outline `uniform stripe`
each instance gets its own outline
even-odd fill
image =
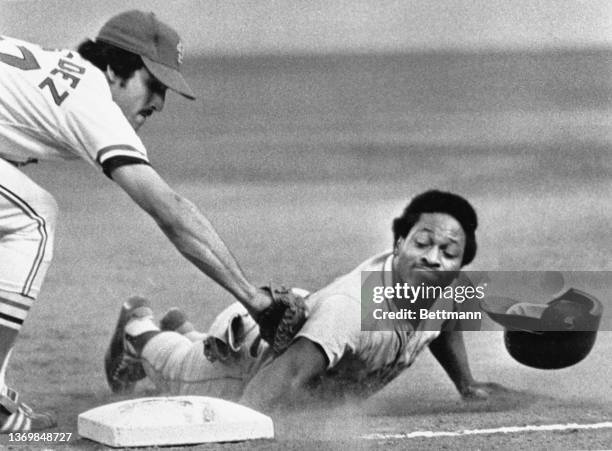
[[[20,410],[17,416],[17,419],[14,426],[14,429],[18,431],[27,431],[30,423],[29,418]]]
[[[47,243],[48,235],[44,218],[36,213],[35,209],[17,195],[4,186],[0,185],[0,194],[23,211],[27,216],[38,224],[37,229],[41,237],[35,259],[24,284],[21,294],[25,296],[28,296],[35,278],[42,264]]]
[[[111,151],[106,153],[103,157],[99,158],[99,164],[103,166],[105,164],[111,160],[115,158],[129,158],[148,163],[148,161],[144,155],[140,152],[132,151],[127,152],[122,150],[115,151]]]
[[[14,420],[12,423],[11,429],[16,431],[20,431],[22,427],[23,423],[25,419],[23,412],[19,411],[14,414]]]
[[[16,432],[21,430],[22,424],[26,418],[20,410],[10,415],[0,431],[9,432],[13,431]]]
[[[12,322],[6,321],[1,318],[0,319],[0,327],[4,327],[16,330],[20,330],[21,328],[21,326]]]
[[[0,307],[3,303],[4,304],[17,308],[25,310],[29,310],[33,304],[33,300],[31,298],[23,297],[19,300],[11,300],[4,298],[0,297]]]
[[[132,146],[125,144],[127,145],[114,145],[105,147],[99,150],[97,154],[96,160],[100,165],[106,160],[113,157],[118,156],[127,156],[139,158],[145,161],[148,161],[143,153]]]
[[[0,428],[0,432],[4,432],[9,431],[10,426],[11,427],[14,420],[14,416],[12,415],[10,416],[9,416],[5,422],[6,423]]]
[[[29,309],[21,309],[6,305],[7,304],[0,303],[0,314],[6,315],[15,318],[20,319],[23,321],[26,317],[28,313]]]
[[[0,327],[5,327],[9,329],[17,330],[17,331],[21,330],[21,326],[19,324],[11,323],[7,321],[4,321],[1,317],[0,320]]]
[[[22,325],[24,321],[25,320],[11,315],[0,312],[0,320],[3,320],[7,322],[11,322],[18,325]]]

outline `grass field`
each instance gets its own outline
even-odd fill
[[[146,126],[143,135],[155,164],[177,190],[192,200],[207,214],[252,280],[261,284],[270,280],[314,290],[391,244],[390,223],[415,193],[434,187],[457,191],[472,200],[480,216],[479,253],[470,269],[612,271],[610,226],[612,89],[608,51],[582,54],[518,55],[409,56],[199,61],[190,76],[203,99],[193,105],[171,97],[166,112]],[[98,449],[94,443],[76,438],[76,418],[79,412],[123,398],[111,395],[104,379],[102,358],[122,301],[134,294],[146,295],[160,314],[175,304],[183,307],[204,327],[231,298],[181,258],[154,225],[113,183],[81,164],[58,165],[52,162],[26,171],[56,196],[62,212],[56,242],[56,256],[41,295],[27,321],[12,358],[7,380],[33,405],[58,411],[60,432],[73,432],[71,443],[27,444],[30,448]],[[560,423],[594,423],[612,420],[611,332],[602,332],[589,358],[572,368],[547,372],[522,367],[505,353],[500,332],[473,332],[466,339],[475,377],[501,382],[521,393],[478,404],[463,404],[429,353],[380,393],[365,402],[326,410],[310,410],[276,418],[277,441],[252,444],[262,449],[365,449],[369,448],[460,449],[599,449],[612,447],[612,429],[407,439],[392,436],[413,431],[442,431]],[[135,396],[149,395],[152,386],[144,384]],[[1,436],[0,446],[21,446]],[[363,438],[374,433],[387,434],[387,438]]]

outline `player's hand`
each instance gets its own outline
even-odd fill
[[[273,299],[269,291],[259,288],[255,294],[253,298],[250,299],[249,304],[245,306],[253,318],[257,318],[261,312],[265,310],[270,307],[273,303]]]
[[[492,382],[482,382],[474,381],[459,391],[464,401],[483,401],[489,399],[489,397],[504,393],[508,393],[512,391],[500,384]]]

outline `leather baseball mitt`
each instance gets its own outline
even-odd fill
[[[273,350],[276,354],[280,354],[288,348],[296,334],[300,330],[306,319],[306,309],[303,297],[283,287],[275,288],[271,285],[262,288],[270,297],[272,301],[271,305],[263,311],[255,318],[260,328],[260,334],[263,339],[270,344]]]

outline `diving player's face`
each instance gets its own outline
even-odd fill
[[[423,213],[405,238],[401,238],[397,241],[393,261],[393,271],[397,282],[409,284],[416,286],[422,283],[429,286],[446,286],[451,283],[460,269],[465,248],[466,237],[462,227],[454,217],[444,213]]]
[[[129,122],[136,131],[141,127],[149,116],[154,112],[162,110],[165,102],[166,87],[162,84],[144,67],[138,70],[128,79],[122,79],[118,78],[111,81],[110,86],[114,101],[118,105]]]

